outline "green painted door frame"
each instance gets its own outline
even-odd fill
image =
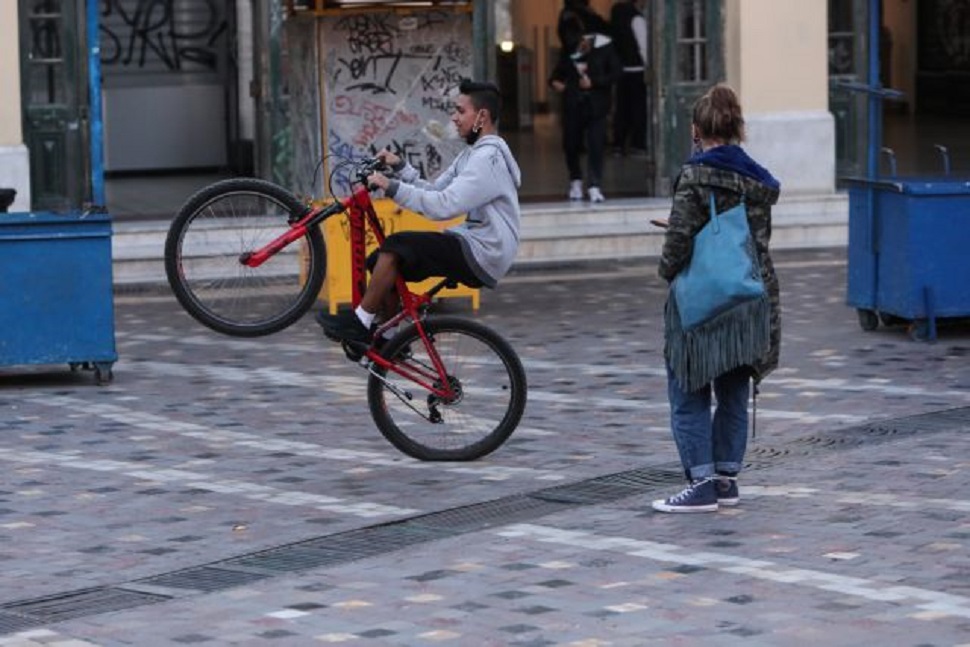
[[[495,43],[495,10],[494,3],[489,0],[473,0],[473,25],[472,29],[474,42],[474,48],[476,55],[473,64],[473,73],[477,79],[487,79],[497,83],[497,61]]]
[[[657,157],[656,189],[658,195],[670,195],[673,182],[682,163],[689,156],[691,148],[690,126],[693,103],[713,84],[725,80],[724,31],[724,0],[664,0],[654,3],[655,40],[658,44],[658,81],[655,93],[658,112],[657,127],[655,132]]]
[[[30,156],[31,210],[65,211],[82,208],[89,199],[89,105],[85,27],[85,3],[74,0],[19,0],[21,80],[21,90],[24,138]]]
[[[828,0],[829,109],[834,118],[836,141],[836,177],[866,176],[868,139],[868,96],[850,86],[867,83],[868,49],[867,25],[869,0]]]

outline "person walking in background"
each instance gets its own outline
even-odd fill
[[[748,426],[748,403],[751,379],[757,384],[777,366],[781,343],[779,284],[769,252],[772,207],[778,200],[781,184],[738,145],[744,139],[744,119],[735,91],[724,85],[716,85],[694,104],[692,123],[695,151],[682,168],[674,188],[674,196],[658,269],[659,275],[670,283],[690,264],[695,236],[710,219],[710,200],[712,195],[719,214],[744,202],[750,230],[770,305],[770,342],[767,352],[748,349],[740,342],[743,327],[756,325],[755,321],[738,321],[712,331],[704,327],[704,334],[687,348],[682,332],[665,326],[665,349],[672,434],[689,484],[683,491],[666,499],[652,502],[653,509],[663,512],[708,512],[739,503],[738,474],[741,470],[746,449]],[[684,374],[675,374],[674,368],[682,365],[671,358],[685,356],[692,382],[704,385],[688,391]],[[712,389],[717,403],[712,418]]]
[[[647,22],[643,14],[646,0],[617,0],[611,10],[610,22],[615,47],[622,65],[622,73],[616,85],[616,102],[613,120],[613,148],[619,154],[645,155],[646,151],[647,127],[647,88],[644,76],[646,63],[648,59],[647,37]]]
[[[563,145],[570,181],[568,197],[573,200],[583,199],[583,175],[580,163],[580,152],[584,139],[588,156],[587,165],[588,198],[596,204],[605,200],[601,187],[603,171],[603,160],[607,139],[607,122],[610,110],[612,89],[621,72],[620,63],[612,44],[612,39],[604,33],[588,32],[580,13],[570,13],[561,20],[559,32],[563,41],[561,53],[549,81],[551,87],[562,96],[562,129]]]
[[[564,0],[564,4],[558,16],[557,31],[561,47],[571,52],[575,50],[578,44],[575,40],[575,36],[572,32],[573,28],[572,21],[578,19],[582,26],[582,33],[597,33],[608,34],[610,28],[608,22],[589,6],[589,0]]]

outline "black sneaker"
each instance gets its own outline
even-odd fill
[[[358,344],[370,344],[372,337],[371,329],[366,328],[353,311],[341,311],[336,315],[330,315],[321,310],[317,315],[316,319],[323,329],[325,335],[334,341],[347,342]]]
[[[731,477],[719,475],[715,479],[715,486],[717,494],[717,500],[719,505],[728,506],[736,506],[739,502],[739,491],[736,477]]]
[[[718,498],[714,480],[709,478],[693,482],[681,492],[664,500],[653,500],[652,507],[656,510],[661,512],[680,513],[713,512],[718,511]]]

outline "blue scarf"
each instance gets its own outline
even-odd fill
[[[780,183],[770,172],[755,161],[738,145],[721,145],[695,154],[687,160],[686,164],[707,166],[737,173],[755,180],[773,189],[780,189]]]

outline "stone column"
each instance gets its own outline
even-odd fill
[[[18,25],[18,2],[0,2],[0,80],[7,91],[4,101],[0,101],[0,188],[11,188],[18,192],[9,212],[30,211],[30,187],[29,154],[23,140]]]
[[[828,109],[828,86],[827,3],[801,0],[728,0],[726,6],[725,45],[727,80],[739,93],[747,124],[747,140],[745,148],[776,175],[782,183],[783,193],[832,193],[835,186],[835,142],[834,119]]]

